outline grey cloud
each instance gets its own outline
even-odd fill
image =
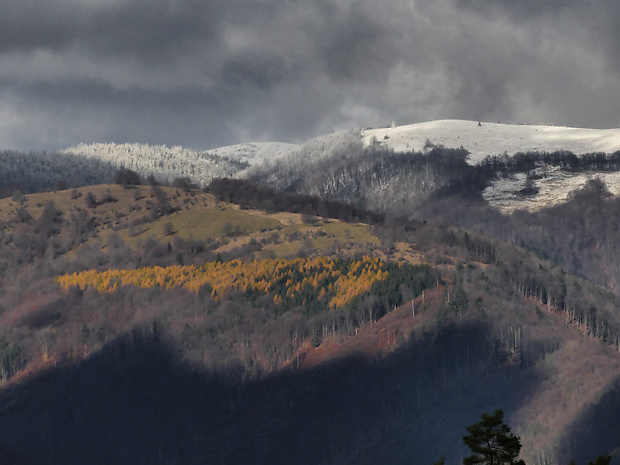
[[[439,118],[459,118],[592,126],[620,126],[620,77],[619,30],[616,26],[620,5],[608,0],[593,3],[573,1],[439,0],[433,2],[390,0],[378,3],[367,0],[118,0],[114,2],[63,0],[48,2],[25,0],[5,6],[0,17],[0,117],[8,130],[0,130],[0,145],[53,148],[85,141],[133,141],[184,145],[199,149],[253,140],[301,141],[331,130],[384,124],[394,120],[402,124]]]
[[[343,81],[356,80],[370,80],[388,72],[385,65],[394,59],[394,50],[390,43],[391,33],[381,24],[354,6],[337,12],[330,16],[323,18],[322,26],[318,32],[319,47],[318,54],[322,60],[326,71],[332,79]]]
[[[234,56],[223,65],[221,72],[221,78],[227,85],[235,87],[255,87],[261,90],[266,91],[272,88],[286,78],[289,73],[285,61],[280,57],[274,54],[263,53],[247,54]]]
[[[539,17],[542,14],[557,14],[566,8],[570,8],[572,2],[564,0],[546,0],[544,1],[536,0],[457,0],[457,5],[462,8],[467,8],[489,16],[500,13],[509,13],[515,19],[523,19]]]
[[[572,39],[591,42],[593,49],[605,53],[607,60],[613,62],[616,66],[620,66],[620,56],[617,52],[620,42],[620,33],[617,25],[620,18],[620,4],[615,0],[582,1],[578,0],[550,0],[546,1],[532,0],[455,0],[458,7],[466,10],[470,10],[489,18],[505,17],[510,21],[525,29],[530,28],[535,33],[547,30],[556,34],[559,40],[568,40],[567,47]]]
[[[136,0],[120,2],[115,6],[100,2],[80,6],[69,0],[61,0],[43,4],[35,0],[26,0],[12,3],[0,17],[0,52],[26,52],[39,49],[56,51],[70,47],[82,48],[101,55],[114,54],[122,56],[130,55],[135,59],[169,58],[181,46],[193,41],[208,41],[216,37],[219,26],[218,20],[224,4],[218,0],[173,2],[162,0]]]

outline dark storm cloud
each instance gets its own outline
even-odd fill
[[[58,0],[53,2],[26,0],[5,5],[0,16],[0,143],[3,147],[52,148],[92,141],[135,141],[205,148],[252,140],[302,141],[331,130],[389,123],[392,119],[402,124],[440,118],[459,118],[599,127],[620,126],[620,101],[619,6],[615,1],[453,0],[422,1],[316,0]]]
[[[388,72],[387,66],[393,59],[394,50],[390,42],[391,34],[386,28],[368,14],[364,14],[359,8],[347,8],[343,11],[335,11],[331,16],[323,18],[321,25],[316,32],[316,36],[319,42],[318,55],[324,65],[325,70],[332,79],[340,81],[359,80],[369,80],[374,79]]]
[[[243,87],[248,86],[257,88],[263,90],[268,90],[272,88],[282,81],[288,73],[287,66],[282,58],[274,54],[264,53],[250,54],[245,54],[231,57],[222,67],[221,78],[227,85],[235,87]]]
[[[139,60],[149,57],[168,58],[166,54],[191,41],[199,41],[205,45],[217,35],[222,5],[218,0],[205,2],[195,1],[172,2],[157,0],[136,0],[125,2],[84,2],[65,0],[58,0],[52,3],[44,4],[37,0],[26,0],[12,3],[4,9],[0,19],[0,51],[23,51],[40,49],[56,51],[71,47],[80,47],[93,53],[127,55]]]

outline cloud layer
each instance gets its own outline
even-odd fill
[[[185,146],[202,149],[241,142],[268,140],[297,142],[337,129],[388,124],[393,120],[400,124],[443,118],[553,124],[586,127],[620,127],[620,33],[616,25],[620,16],[620,5],[615,1],[455,0],[418,1],[322,0],[59,0],[52,2],[23,0],[4,7],[0,20],[0,149],[55,149],[83,142],[138,142]]]

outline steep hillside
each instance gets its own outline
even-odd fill
[[[616,165],[601,166],[589,160],[593,157],[613,157],[620,152],[620,129],[603,130],[486,123],[467,121],[443,120],[407,126],[334,134],[315,139],[271,163],[267,162],[239,175],[277,188],[309,193],[363,204],[368,207],[401,214],[427,199],[429,195],[463,182],[463,176],[474,179],[474,190],[482,195],[486,202],[505,213],[520,209],[535,210],[566,202],[571,191],[582,188],[591,178],[601,177],[614,195],[620,193],[620,176]],[[444,167],[438,155],[446,151],[466,154],[458,168],[449,163]],[[573,157],[578,163],[565,161],[566,157]]]
[[[250,195],[250,188],[235,181],[233,192],[214,184],[212,193],[161,187],[100,186],[0,200],[3,230],[0,262],[2,305],[0,316],[0,444],[42,464],[292,463],[307,464],[432,463],[445,453],[446,463],[457,464],[466,452],[460,438],[482,412],[502,408],[524,444],[523,456],[529,464],[567,463],[571,457],[583,461],[618,447],[616,435],[595,421],[617,404],[620,332],[619,300],[615,295],[517,247],[445,225],[375,218],[373,226],[317,216],[318,211],[355,218],[343,205],[256,188],[252,197],[271,205],[269,212],[225,203],[223,195]],[[597,437],[597,443],[583,444],[579,436]]]

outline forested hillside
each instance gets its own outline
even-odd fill
[[[461,439],[465,427],[486,411],[502,408],[524,444],[522,456],[530,464],[581,462],[617,447],[615,430],[598,427],[609,412],[599,403],[617,404],[620,327],[617,298],[612,292],[563,271],[561,267],[513,245],[443,224],[391,218],[340,202],[277,191],[239,181],[213,181],[207,193],[188,188],[130,185],[94,186],[0,200],[2,242],[0,262],[2,302],[0,332],[2,445],[40,464],[73,463],[284,463],[432,463],[445,454],[447,463],[458,463],[465,452]],[[598,439],[587,447],[578,439],[585,434]]]
[[[359,130],[320,137],[302,145],[252,145],[205,153],[132,144],[82,146],[74,153],[2,154],[0,215],[0,461],[45,464],[211,464],[319,464],[434,463],[445,454],[445,464],[459,464],[467,452],[462,440],[465,428],[486,412],[501,408],[522,443],[521,457],[528,465],[582,464],[620,448],[615,418],[620,404],[620,282],[616,177],[620,167],[619,152],[532,152],[496,154],[475,160],[465,148],[448,148],[428,139],[420,149],[395,151],[387,139],[365,140]],[[264,155],[270,146],[279,152],[273,160]]]
[[[620,261],[617,233],[616,196],[620,152],[575,154],[568,151],[548,153],[531,152],[488,157],[474,165],[468,162],[468,151],[435,146],[429,141],[421,153],[394,152],[382,144],[371,144],[364,148],[352,132],[348,139],[334,138],[338,143],[325,144],[318,158],[308,154],[317,150],[316,141],[301,148],[299,160],[291,157],[275,164],[252,168],[247,174],[249,180],[296,193],[316,195],[324,199],[334,199],[378,212],[385,216],[446,222],[460,225],[532,250],[562,266],[567,270],[615,290],[620,287],[617,265]],[[614,183],[609,187],[603,179]]]

